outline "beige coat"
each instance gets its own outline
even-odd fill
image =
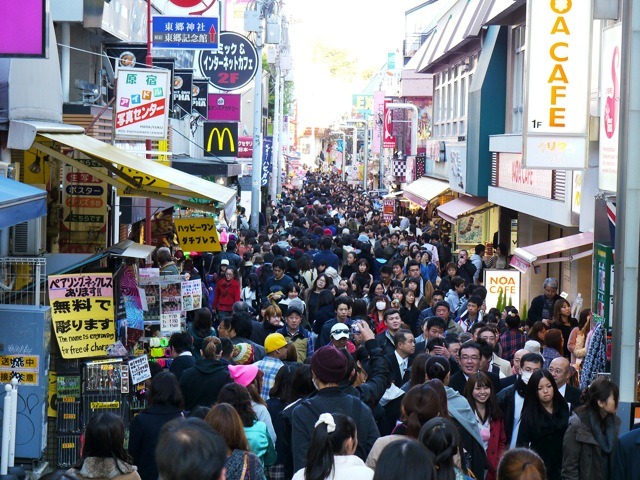
[[[69,473],[81,480],[89,479],[94,480],[141,480],[136,467],[125,462],[119,461],[117,467],[115,460],[111,458],[104,458],[90,457],[85,459],[82,466],[79,470],[74,468],[70,469],[67,473]]]

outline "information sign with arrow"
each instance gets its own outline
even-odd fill
[[[177,17],[153,16],[153,47],[158,48],[185,49],[218,49],[218,42],[219,20],[217,17]]]

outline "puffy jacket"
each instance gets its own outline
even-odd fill
[[[232,312],[232,307],[235,302],[240,301],[240,283],[235,278],[228,280],[225,278],[220,279],[216,285],[214,297],[213,309],[228,312]]]

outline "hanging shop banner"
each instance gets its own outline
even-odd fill
[[[384,115],[384,92],[380,91],[375,91],[373,97],[373,114],[374,118],[373,125],[373,132],[371,146],[371,153],[378,154],[380,153],[380,144],[382,135]]]
[[[224,94],[216,93],[208,95],[208,108],[206,118],[213,121],[220,121],[237,122],[241,121],[241,94]]]
[[[392,110],[388,109],[388,105],[394,101],[389,98],[384,98],[384,115],[382,128],[383,142],[383,148],[396,148],[396,139],[392,132],[393,132]]]
[[[113,292],[113,279],[111,274],[73,274],[71,275],[49,275],[48,280],[49,296],[52,309],[53,328],[63,359],[106,356],[107,347],[116,341]]]
[[[388,223],[392,221],[395,215],[396,207],[396,198],[383,198],[383,220]]]
[[[593,1],[529,1],[527,5],[526,93],[525,118],[523,127],[524,153],[523,157],[526,168],[553,169],[585,169],[587,158],[589,106],[590,97],[589,84],[590,75],[592,16]]]
[[[181,249],[186,252],[220,252],[221,250],[218,234],[213,218],[178,218],[173,221]]]
[[[193,115],[198,114],[203,118],[207,118],[208,112],[208,81],[205,79],[194,79],[192,86],[192,107],[191,112]]]
[[[153,29],[153,48],[182,49],[218,49],[218,17],[212,17],[200,16],[178,17],[154,16],[152,21]]]
[[[197,64],[203,76],[209,79],[209,83],[214,87],[220,90],[227,91],[237,90],[249,84],[257,72],[258,60],[257,51],[253,43],[246,37],[238,33],[223,31],[219,37],[219,48],[212,50],[203,50],[199,52]]]
[[[168,109],[168,101],[170,90],[170,72],[163,70],[156,70],[129,68],[120,68],[117,79],[117,97],[115,105],[115,134],[117,139],[167,139]]]
[[[364,118],[371,113],[372,109],[373,109],[374,99],[373,95],[352,94],[352,118]]]
[[[238,131],[238,123],[233,122],[229,123],[213,122],[206,122],[203,129],[204,139],[204,155],[208,157],[233,157],[237,156]]]
[[[506,305],[511,305],[520,311],[520,288],[521,284],[520,280],[521,276],[520,272],[515,270],[504,270],[484,269],[484,284],[487,290],[486,305],[491,307],[498,305],[498,297],[501,295],[505,296]]]
[[[172,84],[173,112],[172,118],[176,118],[181,119],[187,116],[191,115],[192,109],[193,72],[191,69],[176,69],[174,73]]]
[[[273,137],[264,137],[263,142],[262,166],[261,185],[264,186],[268,185],[269,179],[272,172],[273,161],[272,160],[273,155],[272,154]]]
[[[598,322],[604,322],[606,328],[612,328],[613,308],[614,273],[613,252],[613,248],[597,242],[594,247],[593,278],[593,284],[595,287],[595,304],[593,310],[594,316],[594,320]]]
[[[620,82],[622,27],[619,23],[611,27],[604,29],[602,33],[602,45],[600,77],[602,84],[602,98],[600,104],[599,160],[598,167],[599,171],[598,180],[599,189],[612,192],[617,192],[619,119],[620,99]]]

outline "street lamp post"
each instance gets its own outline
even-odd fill
[[[258,28],[256,32],[257,70],[254,80],[254,84],[253,147],[252,157],[251,206],[250,227],[257,231],[259,228],[259,218],[261,195],[262,165],[262,81],[263,77],[262,72],[263,28],[262,22],[263,14],[264,0],[256,0],[255,5],[256,10],[259,12],[260,20]]]

